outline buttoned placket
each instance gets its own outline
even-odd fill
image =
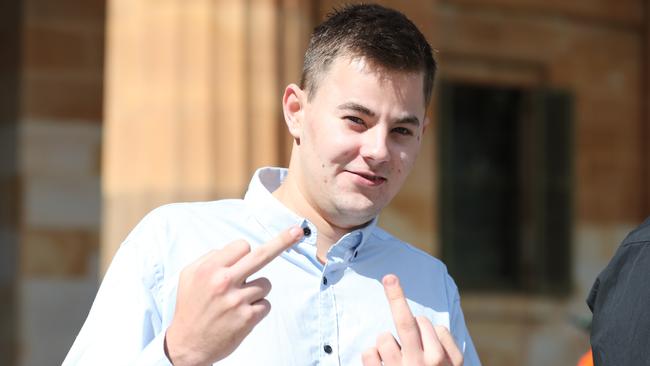
[[[361,234],[357,232],[353,232],[343,237],[340,242],[334,245],[327,254],[327,262],[323,269],[320,285],[319,300],[319,320],[321,355],[319,365],[340,365],[339,322],[338,311],[335,288],[336,284],[342,277],[351,259],[354,259],[354,248],[360,241]]]

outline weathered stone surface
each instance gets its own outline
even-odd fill
[[[579,221],[611,223],[619,221],[634,221],[639,219],[640,205],[639,199],[641,163],[639,134],[641,113],[640,90],[642,50],[641,34],[633,30],[612,29],[604,25],[600,28],[597,23],[585,23],[563,18],[528,16],[513,17],[507,12],[464,11],[460,9],[441,11],[440,40],[441,59],[456,63],[471,61],[477,65],[483,59],[484,71],[495,67],[496,83],[504,79],[502,64],[530,64],[543,72],[537,86],[563,88],[572,93],[575,99],[575,205]],[[470,81],[476,72],[466,68],[465,75],[453,66],[446,66],[454,71],[450,77]],[[486,71],[474,78],[480,82],[487,82]],[[607,198],[602,196],[602,192],[608,192]],[[441,68],[444,77],[445,64]],[[513,78],[519,73],[513,70]]]
[[[102,120],[102,95],[103,97],[101,74],[94,77],[83,76],[79,77],[65,77],[61,75],[51,76],[26,76],[24,86],[24,97],[22,103],[25,117],[39,119],[80,120],[96,123]]]
[[[150,209],[166,202],[241,196],[252,170],[259,165],[287,163],[291,140],[284,127],[279,106],[283,86],[299,79],[302,55],[311,27],[340,1],[190,1],[167,0],[152,2],[120,0],[110,2],[107,47],[107,94],[103,94],[104,18],[106,12],[104,0],[26,1],[25,34],[21,117],[29,119],[21,132],[21,174],[0,181],[0,190],[26,193],[10,226],[24,225],[20,275],[36,282],[54,276],[62,281],[25,284],[21,320],[25,366],[61,359],[87,310],[94,291],[100,204],[99,175],[103,182],[102,256],[105,264],[131,227]],[[588,345],[586,335],[566,319],[588,313],[583,301],[589,286],[628,230],[635,226],[650,205],[647,186],[650,176],[647,142],[646,95],[641,94],[649,74],[644,63],[648,41],[642,0],[449,0],[407,2],[386,0],[381,3],[402,9],[422,30],[438,51],[440,78],[529,88],[552,87],[569,90],[575,98],[573,270],[574,291],[569,298],[560,299],[498,294],[463,294],[463,302],[472,335],[486,366],[573,364]],[[396,235],[434,254],[440,253],[437,186],[436,101],[429,112],[433,119],[414,172],[403,190],[381,216],[381,224]],[[70,308],[65,296],[85,299],[78,308]],[[16,339],[9,339],[0,350],[17,349]],[[40,328],[54,313],[62,321]],[[99,143],[103,127],[105,144]]]
[[[21,330],[20,339],[23,346],[20,350],[20,366],[60,365],[71,346],[87,315],[97,290],[97,270],[96,263],[97,257],[93,257],[88,261],[95,262],[89,266],[93,268],[89,272],[94,274],[85,278],[75,279],[35,278],[23,279],[19,285],[22,310],[17,319],[21,324]]]
[[[57,229],[29,229],[24,231],[21,256],[21,271],[24,278],[75,278],[80,279],[96,276],[88,268],[89,260],[97,255],[98,250],[99,232],[90,230]]]
[[[40,22],[59,22],[63,23],[76,22],[82,22],[97,26],[103,23],[106,13],[106,0],[61,0],[54,2],[47,0],[29,0],[25,2],[25,10],[30,19]]]
[[[276,2],[259,0],[251,2],[225,2],[195,1],[190,4],[177,1],[162,1],[152,7],[127,1],[110,2],[112,16],[108,29],[108,66],[103,188],[105,209],[103,241],[105,245],[104,267],[123,237],[147,211],[160,204],[189,197],[196,199],[213,199],[219,197],[240,197],[253,171],[261,165],[278,165],[286,156],[287,140],[280,108],[281,91],[287,75],[297,73],[279,62],[285,57],[280,51],[284,49],[295,51],[302,37],[290,37],[294,32],[293,27],[305,27],[295,19],[303,8],[298,4],[287,4],[288,13],[282,15]],[[280,28],[279,17],[290,20]],[[127,215],[117,207],[131,210]],[[299,64],[294,60],[289,65]]]
[[[447,2],[454,5],[472,7],[478,7],[489,10],[502,11],[510,11],[515,17],[530,14],[545,17],[556,17],[561,16],[570,17],[578,21],[602,21],[628,27],[632,26],[641,27],[644,20],[644,2],[640,0],[603,0],[599,1],[587,0],[566,1],[560,0],[448,0]]]

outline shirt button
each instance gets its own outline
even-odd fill
[[[303,231],[304,236],[309,236],[311,235],[311,231],[309,227],[305,227],[304,226]]]
[[[328,281],[326,277],[323,277],[323,285],[327,285]]]
[[[330,354],[332,353],[332,347],[329,345],[324,345],[323,350],[324,348],[325,353]]]

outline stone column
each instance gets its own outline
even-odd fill
[[[168,202],[190,200],[209,200],[242,195],[253,171],[259,166],[284,164],[288,155],[287,140],[280,107],[283,85],[290,78],[298,82],[300,60],[311,27],[310,8],[306,1],[251,0],[247,1],[175,0],[148,1],[112,0],[108,2],[106,67],[105,126],[103,160],[103,197],[102,264],[104,270],[120,243],[142,216],[155,207]]]

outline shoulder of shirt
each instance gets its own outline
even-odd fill
[[[163,216],[167,218],[190,216],[214,215],[221,216],[221,215],[228,216],[234,212],[238,212],[245,207],[243,199],[223,199],[222,200],[208,201],[184,202],[171,203],[160,206],[152,210],[147,216]]]
[[[629,233],[623,242],[621,246],[626,246],[642,244],[650,244],[650,216],[638,227]]]
[[[172,203],[162,205],[152,210],[146,214],[125,239],[124,243],[129,242],[141,235],[145,235],[156,233],[163,236],[171,233],[186,230],[192,230],[198,225],[205,224],[203,225],[226,224],[236,222],[247,216],[248,211],[245,208],[244,200],[238,199],[224,199],[222,200]]]
[[[378,226],[373,230],[372,235],[381,241],[381,245],[385,247],[389,246],[393,249],[405,254],[410,255],[421,260],[442,270],[446,273],[447,269],[446,265],[441,260],[418,248],[409,243],[402,240],[394,236]]]
[[[162,205],[150,211],[142,219],[128,235],[122,243],[122,246],[131,246],[144,253],[149,253],[154,247],[160,257],[165,257],[173,244],[174,238],[191,236],[199,228],[212,228],[221,225],[226,226],[241,222],[242,218],[248,216],[243,199],[224,199],[222,200],[172,203]],[[156,256],[150,255],[151,261]]]

